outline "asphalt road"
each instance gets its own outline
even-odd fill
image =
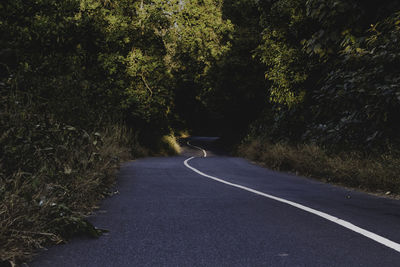
[[[198,147],[186,147],[180,156],[164,158],[147,158],[126,163],[121,169],[117,186],[118,194],[103,201],[101,207],[90,220],[96,227],[108,229],[109,233],[95,239],[82,237],[73,239],[67,244],[53,247],[39,255],[29,266],[259,266],[400,266],[400,252],[396,250],[396,245],[400,246],[400,201],[377,197],[322,183],[301,177],[272,171],[255,165],[241,158],[228,157],[214,151],[209,138],[192,138],[191,144]],[[342,219],[334,222],[305,210],[301,207]],[[358,233],[357,229],[367,230],[371,238]],[[279,198],[272,199],[254,192]],[[220,178],[224,183],[210,178]],[[201,148],[205,148],[206,158]]]

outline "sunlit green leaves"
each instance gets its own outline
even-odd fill
[[[392,1],[373,3],[369,1],[315,0],[278,0],[259,2],[259,7],[262,12],[263,39],[254,56],[266,65],[265,78],[272,83],[268,85],[271,103],[277,103],[273,110],[274,118],[271,130],[277,138],[283,138],[320,141],[326,144],[340,143],[349,146],[367,145],[371,147],[380,144],[394,142],[398,128],[394,118],[399,117],[398,93],[399,61],[398,49],[395,43],[399,41],[398,13],[392,14],[400,8],[399,4]]]

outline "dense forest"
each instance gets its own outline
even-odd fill
[[[25,260],[37,248],[50,242],[60,243],[73,234],[85,232],[97,235],[101,233],[86,221],[85,217],[108,192],[114,178],[112,174],[119,162],[128,158],[174,152],[174,136],[181,132],[202,135],[219,135],[242,155],[263,162],[276,169],[292,171],[353,186],[399,193],[400,99],[400,2],[392,0],[211,0],[3,0],[0,4],[0,241],[0,259],[6,261]],[[312,164],[326,167],[323,172],[314,170]],[[380,176],[372,181],[370,176]]]

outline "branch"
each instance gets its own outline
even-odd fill
[[[148,90],[149,90],[150,94],[149,98],[151,98],[153,94],[153,93],[152,89],[151,89],[146,81],[146,80],[143,74],[140,74],[142,80]]]

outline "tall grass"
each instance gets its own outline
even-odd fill
[[[121,125],[112,125],[105,127],[99,132],[93,131],[89,132],[58,121],[52,116],[38,109],[29,101],[24,101],[10,94],[1,97],[0,126],[0,265],[4,262],[19,262],[29,259],[34,251],[46,244],[62,242],[74,234],[85,233],[96,236],[101,232],[86,221],[85,216],[96,207],[99,200],[105,196],[115,180],[115,171],[121,161],[134,157],[144,156],[149,152],[137,142],[137,135],[132,131]]]
[[[156,140],[156,150],[150,150],[140,145],[137,133],[121,125],[112,125],[100,128],[103,130],[89,132],[60,122],[52,117],[25,106],[20,107],[13,105],[8,109],[4,109],[0,114],[1,125],[0,150],[0,263],[5,262],[17,263],[29,259],[35,251],[45,245],[63,242],[73,235],[80,234],[88,234],[92,236],[98,236],[102,231],[95,228],[84,218],[98,205],[99,200],[109,195],[109,191],[116,178],[116,170],[121,162],[131,158],[136,158],[154,154],[161,155],[175,154],[180,149],[173,135]]]
[[[86,221],[85,217],[97,204],[100,199],[107,195],[107,191],[113,183],[115,178],[115,171],[121,161],[131,157],[130,146],[135,147],[130,138],[131,134],[126,128],[119,126],[111,126],[101,133],[95,132],[91,133],[69,126],[50,121],[44,122],[27,115],[28,121],[21,117],[3,134],[0,140],[1,149],[0,210],[0,257],[2,261],[15,262],[28,259],[37,248],[49,243],[60,243],[76,233],[86,233],[97,236],[100,232]]]
[[[361,152],[353,152],[331,153],[316,145],[303,144],[295,146],[281,143],[273,144],[267,141],[260,139],[254,139],[240,145],[238,149],[238,154],[260,163],[270,168],[280,171],[288,171],[329,182],[336,183],[373,192],[384,192],[394,194],[400,194],[400,158],[394,153],[389,153],[378,155],[367,155]]]

